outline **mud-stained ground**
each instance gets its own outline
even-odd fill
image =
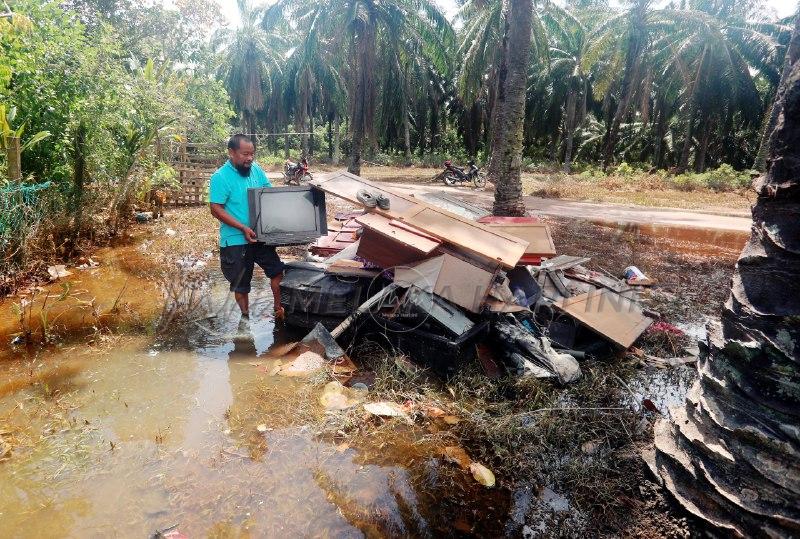
[[[216,229],[205,208],[170,210],[164,219],[135,227],[124,245],[95,252],[97,267],[77,270],[60,282],[31,287],[0,303],[2,342],[0,366],[0,537],[145,536],[173,525],[190,537],[297,536],[595,536],[684,537],[696,530],[650,480],[638,455],[651,441],[652,421],[682,399],[694,375],[692,367],[660,369],[631,354],[583,362],[584,379],[566,389],[542,380],[488,379],[476,365],[446,384],[370,342],[350,350],[368,391],[343,390],[330,383],[347,378],[327,368],[305,377],[277,376],[288,360],[281,345],[298,337],[271,318],[271,296],[264,278],[255,281],[252,324],[242,326],[217,267]],[[549,219],[559,252],[591,256],[590,268],[615,274],[633,263],[659,283],[644,296],[648,306],[695,338],[702,336],[704,319],[716,314],[725,298],[738,249],[699,237],[669,238],[646,230],[610,228],[585,222]],[[672,355],[693,339],[646,335],[637,345],[646,353]],[[489,488],[477,481],[469,464],[481,464],[495,473],[496,486]],[[380,417],[365,411],[364,403],[393,403],[396,417]],[[347,394],[348,408],[334,411],[325,397],[332,387]],[[15,334],[29,330],[33,345],[9,345]],[[285,249],[283,257],[300,256],[300,249]],[[329,214],[348,207],[332,201]],[[29,305],[27,317],[17,315],[22,304]]]

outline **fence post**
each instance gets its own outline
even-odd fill
[[[18,182],[22,180],[21,163],[21,149],[19,137],[12,137],[7,140],[8,144],[6,148],[8,169],[10,180]]]

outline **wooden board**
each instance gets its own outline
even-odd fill
[[[308,183],[329,193],[359,205],[356,194],[360,188],[383,194],[390,200],[390,210],[375,208],[370,212],[401,221],[405,224],[459,248],[471,254],[488,259],[509,269],[514,267],[525,252],[528,242],[460,216],[408,196],[393,192],[377,184],[345,172],[336,172],[319,175]]]
[[[489,228],[499,230],[509,235],[517,237],[529,242],[529,244],[525,252],[525,257],[552,257],[556,255],[556,251],[549,226],[547,224],[539,222],[535,223],[485,223]]]
[[[607,289],[599,289],[554,303],[554,307],[574,318],[596,332],[627,350],[635,341],[649,326],[654,321],[645,316],[636,302],[615,293]]]
[[[382,268],[386,269],[417,262],[429,255],[404,243],[381,234],[370,228],[365,228],[360,240],[357,255],[362,258]]]
[[[406,226],[401,222],[397,221],[393,221],[379,214],[369,213],[356,218],[357,222],[374,231],[383,236],[390,238],[418,251],[422,254],[429,254],[441,244],[441,241],[435,238],[415,232],[413,228]]]

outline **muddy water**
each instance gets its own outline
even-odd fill
[[[660,242],[665,248],[675,251],[695,255],[716,257],[717,256],[738,256],[745,244],[749,236],[749,232],[734,230],[711,229],[707,228],[637,223],[622,224],[611,221],[600,221],[596,220],[592,223],[600,226],[617,229],[623,232],[648,237]]]
[[[307,381],[267,375],[273,363],[269,349],[289,338],[270,318],[273,300],[263,279],[255,283],[251,307],[254,320],[249,327],[240,327],[239,317],[223,282],[213,280],[210,293],[213,316],[198,319],[186,340],[188,347],[174,347],[146,335],[121,337],[102,347],[68,346],[0,362],[0,380],[35,380],[7,390],[0,398],[0,438],[12,452],[0,461],[0,537],[147,537],[174,524],[187,536],[254,537],[403,535],[426,536],[448,528],[454,517],[439,510],[429,493],[443,474],[433,452],[413,442],[414,433],[399,431],[373,447],[354,448],[322,439],[312,427],[324,414],[317,402],[318,388]],[[469,493],[475,489],[470,479],[460,491]],[[479,496],[468,495],[481,506]],[[502,514],[502,502],[494,507]]]

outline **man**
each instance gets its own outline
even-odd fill
[[[284,311],[280,303],[280,284],[283,274],[284,266],[273,247],[256,241],[256,234],[249,226],[250,222],[247,189],[252,188],[273,187],[264,172],[254,161],[255,145],[246,135],[235,134],[228,141],[229,160],[211,176],[209,197],[211,214],[220,221],[220,253],[221,269],[240,308],[243,320],[249,319],[249,295],[254,264],[258,264],[269,279],[274,301],[276,318],[283,318]]]

